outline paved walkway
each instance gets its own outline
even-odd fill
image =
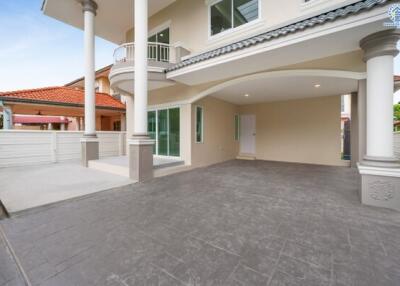
[[[359,180],[356,171],[344,168],[252,161],[232,161],[210,167],[157,179],[145,184],[139,184],[49,208],[38,209],[31,213],[1,221],[3,227],[32,284],[45,286],[80,285],[137,285],[142,286],[157,285],[237,286],[266,285],[371,286],[400,285],[400,212],[361,206],[357,196]],[[8,270],[1,264],[2,276]]]

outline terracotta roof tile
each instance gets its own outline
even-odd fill
[[[0,92],[0,98],[19,99],[28,100],[34,102],[41,103],[39,102],[53,103],[59,105],[65,104],[66,105],[84,105],[84,91],[81,89],[72,88],[63,86],[64,87],[51,87],[35,89],[23,90],[4,92]],[[96,107],[101,108],[106,108],[125,109],[125,105],[118,100],[109,95],[105,93],[96,93]]]

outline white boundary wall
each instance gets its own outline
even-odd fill
[[[394,144],[395,156],[400,159],[400,132],[395,132],[394,135]]]
[[[32,165],[61,162],[76,160],[80,160],[81,156],[81,146],[80,141],[84,132],[58,131],[3,130],[0,130],[0,167],[6,167]],[[125,155],[126,145],[126,132],[104,132],[98,131],[97,135],[99,139],[99,149],[100,157],[120,156]]]

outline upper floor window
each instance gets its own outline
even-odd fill
[[[210,19],[211,35],[215,35],[230,29],[235,28],[255,20],[259,18],[259,0],[221,0],[217,1],[213,1],[216,2],[210,6]]]
[[[169,61],[169,49],[168,45],[170,44],[170,32],[169,28],[167,28],[153,35],[151,35],[148,39],[149,44],[148,47],[148,58],[153,60],[167,62]]]

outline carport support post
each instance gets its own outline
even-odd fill
[[[84,0],[81,2],[84,16],[84,44],[85,78],[85,130],[83,138],[81,138],[81,164],[87,167],[90,160],[97,160],[99,157],[99,142],[96,133],[95,102],[95,49],[94,26],[94,22],[97,8],[97,4],[92,0]]]
[[[147,67],[148,25],[148,0],[134,0],[134,7],[135,47],[135,56],[134,61],[135,65],[134,82],[134,133],[132,137],[128,142],[129,146],[129,170],[130,178],[138,182],[142,182],[153,178],[153,149],[154,141],[148,137],[147,128],[148,81]]]
[[[358,93],[354,91],[351,95],[351,129],[350,133],[351,155],[351,166],[352,168],[356,168],[359,161],[359,125],[358,120],[359,122],[358,109]]]
[[[393,116],[394,70],[394,58],[399,52],[397,48],[397,43],[400,38],[400,31],[392,30],[387,30],[370,35],[360,41],[360,45],[365,54],[364,58],[367,64],[367,138],[366,155],[358,167],[362,177],[361,196],[362,202],[366,204],[396,209],[400,211],[400,162],[394,157],[393,138]]]

